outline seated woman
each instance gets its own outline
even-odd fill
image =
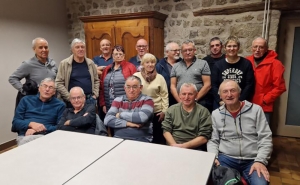
[[[153,143],[161,144],[165,144],[165,139],[163,135],[163,131],[161,127],[161,123],[164,119],[165,113],[168,108],[169,104],[168,95],[168,90],[166,82],[163,76],[157,73],[155,68],[156,62],[157,61],[155,56],[149,53],[146,53],[143,57],[141,63],[142,69],[141,67],[141,72],[138,72],[133,75],[140,77],[139,78],[141,79],[143,87],[142,92],[143,94],[147,95],[153,99],[154,103],[154,116],[152,121],[153,125]]]
[[[66,108],[63,114],[61,119],[58,124],[57,129],[61,130],[72,131],[76,132],[93,134],[95,133],[96,121],[96,116],[95,105],[91,104],[86,104],[86,100],[84,92],[82,88],[78,87],[73,87],[70,91],[70,101],[73,107],[74,108]]]

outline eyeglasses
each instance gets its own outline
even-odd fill
[[[138,45],[135,47],[140,48],[147,48],[149,46],[147,45]]]
[[[261,50],[265,48],[264,46],[252,46],[253,49],[257,50],[257,49]]]
[[[47,84],[43,84],[40,86],[46,89],[49,88],[50,90],[54,90],[55,88],[56,87],[45,85]]]
[[[114,56],[123,56],[125,54],[121,53],[113,53]]]
[[[180,52],[182,50],[180,49],[176,49],[174,50],[170,50],[168,51],[176,52]]]
[[[135,85],[133,86],[125,86],[125,88],[131,90],[129,89],[136,90],[140,87],[140,86]]]
[[[83,96],[79,96],[77,97],[71,97],[70,100],[73,101],[80,100],[84,97]]]
[[[186,49],[181,51],[185,53],[188,51],[191,52],[195,50],[196,49],[189,48],[191,49]]]

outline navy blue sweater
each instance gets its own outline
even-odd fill
[[[65,108],[65,104],[61,101],[54,97],[52,97],[49,101],[45,102],[42,102],[39,97],[40,95],[39,93],[36,95],[29,95],[22,98],[15,112],[15,113],[12,124],[12,130],[18,132],[19,137],[20,136],[24,136],[28,128],[30,122],[35,122],[43,124],[46,128],[46,133],[49,133],[56,130],[59,121]]]

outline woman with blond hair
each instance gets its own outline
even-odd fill
[[[165,140],[161,126],[161,122],[163,121],[165,114],[166,111],[169,105],[168,100],[168,90],[166,82],[162,75],[158,74],[155,67],[157,60],[155,56],[149,53],[146,53],[143,57],[141,61],[141,71],[134,74],[134,75],[139,77],[141,79],[143,87],[142,92],[144,94],[149,96],[153,99],[154,103],[154,116],[152,121],[153,125],[153,143],[161,144],[165,144]]]

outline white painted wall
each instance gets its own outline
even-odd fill
[[[36,37],[44,37],[49,42],[50,56],[52,58],[58,63],[63,59],[67,57],[70,53],[68,40],[67,27],[66,2],[63,0],[0,0],[0,65],[1,63],[0,72],[0,129],[0,144],[7,142],[16,138],[16,134],[10,131],[14,111],[15,99],[17,92],[8,82],[8,78],[21,63],[21,62],[30,58],[34,55],[31,45],[32,40]]]

